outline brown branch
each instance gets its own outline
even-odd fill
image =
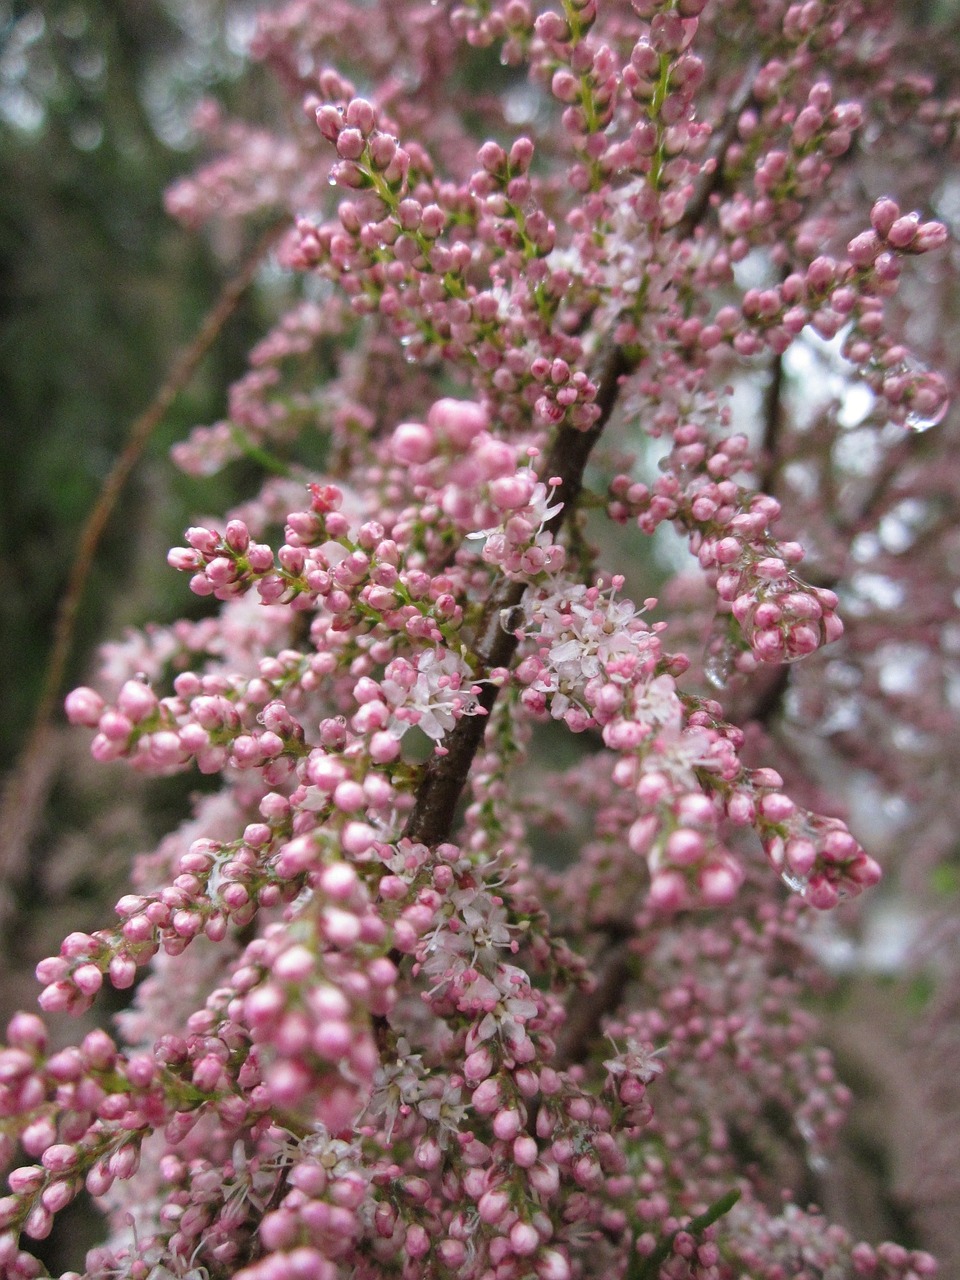
[[[750,62],[736,93],[730,100],[718,129],[714,137],[711,156],[704,166],[682,217],[674,230],[678,238],[684,239],[693,234],[707,213],[712,195],[721,187],[723,180],[723,166],[726,155],[736,136],[740,116],[752,100],[754,82],[764,60],[758,56]]]
[[[782,709],[783,699],[790,685],[791,667],[783,663],[764,684],[749,710],[741,718],[744,723],[758,723],[766,729]]]
[[[433,845],[449,838],[453,828],[456,807],[483,736],[485,716],[461,718],[449,736],[447,755],[435,758],[428,766],[404,833],[412,839]],[[542,479],[560,478],[557,496],[564,506],[548,527],[555,533],[573,513],[582,485],[584,471],[592,450],[613,412],[623,378],[631,372],[631,362],[623,349],[609,340],[602,342],[592,375],[597,387],[601,415],[589,432],[562,428],[540,473]],[[603,1018],[620,1004],[629,973],[629,943],[620,924],[609,927],[594,967],[598,982],[590,997],[579,996],[568,1009],[566,1025],[558,1043],[557,1062],[564,1067],[583,1060],[598,1035]],[[749,65],[736,95],[731,100],[715,140],[712,156],[673,234],[681,238],[691,236],[710,208],[710,197],[722,183],[724,158],[736,135],[738,117],[751,100],[754,80],[761,64],[757,58]],[[525,585],[504,579],[494,589],[478,630],[476,651],[485,670],[509,664],[517,645],[517,638],[501,626],[502,613],[519,605]],[[496,700],[497,689],[486,685],[480,702],[488,712]]]
[[[775,482],[780,460],[779,456],[780,440],[784,419],[782,399],[784,387],[784,368],[782,355],[775,354],[769,372],[769,379],[763,395],[763,440],[761,450],[763,462],[763,468],[759,480],[759,487],[762,493],[771,493]]]
[[[41,694],[27,738],[5,784],[0,813],[0,876],[9,880],[22,866],[31,834],[45,802],[54,769],[52,725],[74,639],[78,611],[100,541],[125,484],[151,438],[180,392],[186,387],[253,280],[262,261],[287,224],[286,220],[269,228],[246,257],[236,275],[227,281],[213,307],[208,311],[191,343],[178,355],[150,405],[132,424],[125,445],[103,484],[95,504],[83,528],[54,624],[53,643],[46,667]]]
[[[582,1062],[600,1034],[603,1019],[620,1005],[624,991],[631,975],[629,937],[622,923],[618,922],[607,927],[601,954],[594,964],[595,984],[589,993],[579,993],[568,1007],[566,1020],[557,1038],[556,1051],[551,1065],[558,1070],[563,1070],[576,1063]]]
[[[406,837],[432,846],[450,838],[456,807],[483,737],[486,716],[463,717],[449,734],[446,754],[432,758],[418,789],[415,804],[404,831]],[[582,431],[566,426],[560,429],[541,471],[542,479],[560,478],[556,495],[564,507],[545,527],[555,534],[575,509],[589,455],[608,422],[617,400],[621,378],[630,371],[623,349],[612,344],[601,348],[592,376],[598,387],[597,403],[602,413],[590,430]],[[494,587],[477,630],[475,650],[482,666],[481,676],[495,667],[508,666],[518,645],[517,635],[503,626],[502,618],[519,605],[527,584],[503,577]],[[487,713],[493,708],[499,689],[492,685],[485,685],[479,701]]]

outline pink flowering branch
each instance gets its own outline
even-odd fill
[[[632,368],[630,358],[624,348],[609,340],[602,342],[592,380],[597,389],[595,403],[598,415],[592,426],[582,431],[564,425],[558,432],[552,449],[541,471],[541,478],[558,477],[560,482],[555,494],[563,509],[546,527],[555,533],[576,509],[587,462],[617,403],[623,380]],[[483,727],[479,720],[461,721],[448,745],[446,755],[430,763],[406,832],[410,837],[432,844],[449,837],[454,811],[482,737]],[[516,646],[516,638],[499,624],[501,616],[517,607],[523,594],[523,584],[506,580],[492,593],[478,632],[481,638],[478,655],[485,670],[508,666]],[[723,169],[724,155],[732,140],[732,123],[749,97],[753,74],[749,70],[734,98],[706,170],[707,176],[701,188],[694,193],[681,228],[682,235],[691,235],[708,209],[709,195]],[[493,684],[480,696],[483,704],[489,711],[498,691]]]
[[[815,1163],[837,1138],[849,1100],[802,998],[818,976],[808,919],[875,884],[880,871],[816,784],[844,754],[825,745],[837,726],[857,727],[859,760],[908,807],[933,793],[912,759],[940,721],[932,686],[902,714],[904,674],[927,662],[946,678],[946,619],[930,592],[897,662],[871,656],[871,606],[898,608],[890,580],[858,567],[915,545],[924,563],[949,535],[909,474],[883,526],[837,549],[896,450],[894,434],[939,418],[947,388],[901,342],[918,310],[908,259],[941,244],[940,225],[874,200],[868,233],[849,174],[874,165],[860,76],[884,24],[845,5],[705,6],[701,0],[564,0],[554,8],[512,0],[395,10],[300,0],[265,14],[253,43],[302,110],[284,139],[201,112],[225,153],[175,189],[171,205],[187,223],[282,206],[292,219],[279,259],[304,279],[304,296],[254,351],[221,423],[196,431],[177,458],[200,474],[245,451],[272,473],[249,502],[190,528],[168,561],[217,612],[108,646],[101,684],[68,695],[68,718],[92,731],[91,754],[155,776],[195,769],[222,782],[139,868],[109,927],[70,934],[38,967],[45,1013],[85,1011],[108,984],[134,993],[116,1028],[51,1054],[41,1020],[18,1014],[0,1053],[0,1158],[13,1167],[0,1209],[0,1266],[19,1280],[44,1274],[29,1250],[83,1186],[111,1213],[107,1240],[88,1255],[82,1280],[208,1275],[214,1280],[444,1280],[578,1280],[593,1275],[695,1280],[850,1272],[892,1280],[933,1274],[931,1256],[899,1245],[865,1246],[789,1202],[779,1212],[780,1157]],[[668,523],[685,538],[695,572],[666,582],[663,601],[629,598],[637,566],[607,567],[626,522],[648,538]],[[837,396],[859,386],[862,436],[843,434],[857,404],[817,404],[790,365],[839,335],[847,360]],[[497,46],[520,96],[473,93],[463,47]],[[311,426],[328,438],[323,469],[270,461]],[[758,427],[729,388],[745,385],[776,358]],[[542,742],[566,733],[573,763],[539,773]],[[781,724],[804,718],[810,761],[780,739]],[[950,140],[948,107],[938,101],[923,122]],[[589,463],[609,499],[582,497]]]

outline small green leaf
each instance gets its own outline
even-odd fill
[[[740,1198],[741,1193],[739,1189],[732,1189],[707,1208],[703,1213],[694,1218],[685,1226],[672,1233],[660,1243],[653,1253],[644,1258],[633,1252],[627,1272],[626,1280],[656,1280],[659,1268],[670,1256],[676,1236],[682,1231],[694,1236],[698,1235],[731,1210]]]

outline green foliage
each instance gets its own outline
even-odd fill
[[[5,654],[18,656],[0,675],[0,766],[10,762],[38,695],[53,622],[80,529],[125,438],[131,418],[148,404],[176,350],[188,341],[218,289],[223,269],[206,247],[172,223],[162,208],[165,185],[195,162],[185,151],[189,105],[215,84],[221,97],[241,64],[228,49],[224,7],[144,0],[120,6],[57,0],[45,6],[0,5],[0,410],[0,633]],[[155,551],[175,539],[197,504],[223,498],[175,476],[164,455],[193,423],[222,411],[222,388],[243,368],[243,354],[258,329],[247,308],[159,433],[112,521],[81,616],[72,680],[81,677],[91,644],[112,629],[154,614],[158,590],[169,614],[183,609],[182,591]],[[119,606],[114,585],[133,554],[144,565],[143,600],[127,596]]]

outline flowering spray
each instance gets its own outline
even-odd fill
[[[415,1280],[560,1280],[601,1275],[629,1280],[915,1280],[935,1274],[931,1256],[892,1244],[868,1247],[780,1192],[778,1148],[819,1167],[849,1100],[800,1000],[817,971],[814,918],[877,883],[881,871],[822,795],[831,716],[874,751],[859,758],[921,822],[930,791],[920,751],[897,767],[880,748],[912,715],[903,698],[884,720],[851,690],[900,695],[875,647],[896,538],[916,553],[910,586],[930,596],[925,554],[950,532],[927,481],[940,468],[952,369],[922,311],[951,298],[946,226],[909,209],[931,193],[933,156],[955,146],[958,105],[914,69],[892,5],[851,0],[560,0],[414,4],[296,0],[262,15],[252,49],[276,74],[295,109],[283,137],[200,111],[218,158],[170,192],[170,210],[186,223],[289,217],[277,259],[295,277],[297,299],[253,352],[224,419],[175,449],[181,467],[205,475],[243,454],[269,465],[263,488],[242,508],[190,529],[168,560],[212,606],[207,618],[137,634],[110,649],[103,684],[69,694],[69,720],[93,730],[92,755],[156,776],[198,769],[221,783],[139,868],[112,926],[71,936],[37,969],[47,1014],[87,1010],[104,984],[136,990],[116,1026],[52,1053],[40,1017],[16,1014],[0,1054],[0,1159],[13,1166],[0,1208],[0,1272],[12,1280],[49,1274],[29,1250],[82,1188],[107,1212],[109,1237],[61,1280]],[[933,610],[903,638],[916,662],[946,662],[947,614]],[[305,435],[325,442],[322,468],[297,461]],[[944,365],[932,373],[907,346],[911,333]]]

